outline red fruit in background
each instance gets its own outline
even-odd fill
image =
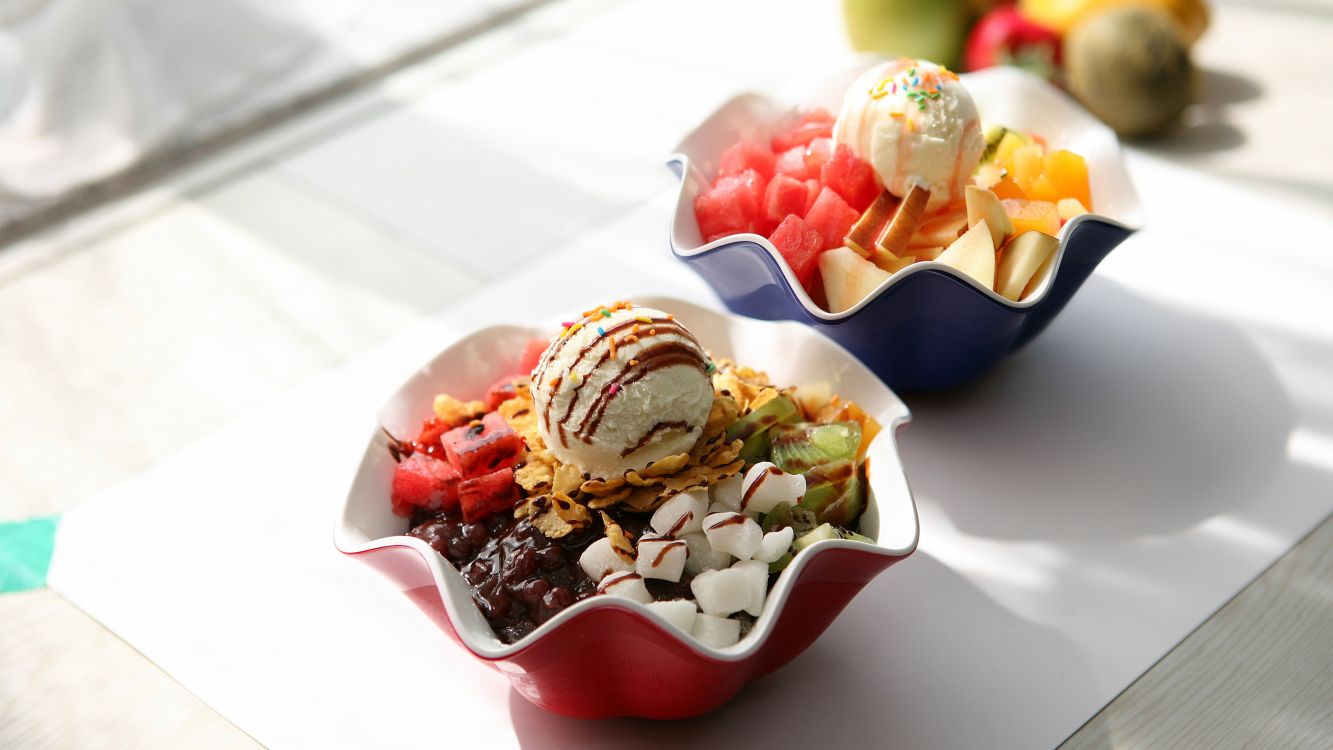
[[[520,360],[519,371],[525,374],[531,373],[536,367],[549,344],[546,340],[538,338],[534,338],[527,341]]]
[[[456,468],[444,460],[433,458],[423,453],[414,453],[401,461],[395,468],[392,480],[391,503],[393,512],[399,516],[410,517],[414,508],[421,508],[429,510],[453,509],[458,507],[460,474]]]
[[[775,174],[784,174],[799,180],[808,178],[809,174],[806,162],[806,149],[803,144],[784,151],[777,156],[774,168]]]
[[[809,290],[818,267],[818,256],[823,250],[823,239],[821,234],[796,215],[788,215],[778,226],[770,237],[771,241],[792,269],[794,274],[803,287]]]
[[[853,209],[863,213],[882,191],[875,173],[871,166],[854,155],[850,148],[842,144],[838,144],[831,159],[824,164],[821,171],[821,178],[824,184],[842,196]]]
[[[511,511],[519,498],[519,488],[515,482],[513,470],[507,467],[462,481],[458,486],[458,498],[464,520],[469,523],[481,520],[495,513]]]
[[[514,464],[525,447],[521,437],[509,427],[501,415],[494,411],[485,415],[479,423],[458,427],[444,434],[441,440],[446,457],[468,479]]]
[[[822,249],[829,249],[843,245],[846,235],[860,216],[859,212],[849,206],[845,200],[829,187],[823,187],[814,204],[805,216],[805,222],[819,233],[823,241]]]
[[[780,153],[797,146],[805,145],[817,138],[824,137],[831,137],[834,118],[827,110],[815,109],[801,114],[793,126],[772,138],[771,145],[773,152]]]
[[[740,174],[721,178],[707,191],[698,196],[695,201],[695,210],[701,233],[707,242],[725,235],[754,231],[758,222],[766,181],[756,170],[746,170]]]
[[[728,148],[721,156],[718,172],[718,177],[722,177],[741,174],[747,170],[753,169],[765,179],[770,178],[773,174],[776,157],[773,152],[765,146],[748,141],[741,141]]]
[[[1004,6],[989,11],[972,27],[965,45],[964,66],[969,72],[997,65],[1015,65],[1048,79],[1058,70],[1061,60],[1061,38],[1056,32],[1025,17],[1015,6]]]
[[[778,173],[769,183],[765,193],[763,208],[763,214],[765,221],[775,228],[789,215],[794,214],[798,216],[804,215],[808,192],[805,182]]]

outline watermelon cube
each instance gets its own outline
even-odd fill
[[[822,185],[819,180],[811,178],[805,181],[807,189],[807,196],[804,210],[801,214],[803,217],[807,215],[810,209],[814,204],[818,196],[822,189]]]
[[[532,338],[526,343],[520,360],[519,371],[525,374],[531,373],[536,367],[549,344],[547,340],[539,338]]]
[[[831,159],[824,163],[821,170],[821,179],[824,184],[842,196],[853,209],[863,213],[882,191],[873,168],[867,163],[859,159],[846,145],[838,144]]]
[[[518,386],[529,378],[528,373],[520,373],[505,376],[492,385],[488,390],[484,399],[484,405],[487,410],[493,411],[502,403],[517,396]]]
[[[849,206],[845,200],[829,187],[823,187],[814,204],[805,216],[805,222],[819,233],[823,240],[823,250],[842,246],[846,236],[860,216],[859,212]]]
[[[770,237],[771,241],[792,269],[798,281],[808,290],[818,268],[818,256],[823,250],[823,239],[820,233],[811,227],[795,214],[786,216]]]
[[[501,415],[495,412],[489,412],[478,422],[453,429],[443,435],[441,440],[446,457],[461,473],[464,478],[473,478],[511,465],[517,461],[525,446],[523,439],[511,428]]]
[[[796,146],[788,150],[780,153],[776,158],[774,168],[775,174],[784,174],[799,180],[804,180],[810,176],[806,164],[806,146]]]
[[[824,164],[832,158],[835,148],[831,138],[817,138],[807,145],[805,154],[808,178],[815,178],[820,176]]]
[[[803,146],[820,137],[831,137],[834,120],[833,116],[825,110],[817,109],[801,114],[796,123],[785,131],[773,137],[771,142],[772,150],[779,153],[795,146]]]
[[[696,218],[699,222],[701,233],[707,242],[731,234],[754,231],[760,219],[760,213],[766,181],[756,170],[747,170],[739,174],[720,178],[712,188],[698,196],[695,201]]]
[[[768,147],[749,141],[741,141],[728,148],[721,156],[718,172],[719,177],[743,174],[747,170],[753,170],[766,179],[770,178],[773,174],[776,157]]]
[[[458,508],[460,472],[445,460],[430,457],[423,453],[414,453],[401,461],[395,468],[392,480],[391,507],[396,516],[410,517],[416,508],[427,510],[450,510]]]
[[[464,480],[458,486],[458,496],[464,521],[471,523],[482,520],[496,513],[511,511],[520,497],[519,486],[515,483],[513,470],[507,467]]]
[[[804,182],[778,173],[769,183],[765,193],[763,208],[763,218],[775,228],[789,215],[793,214],[799,216],[804,214],[809,190]]]

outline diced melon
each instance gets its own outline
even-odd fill
[[[738,175],[748,170],[753,169],[766,179],[772,176],[776,157],[773,152],[765,146],[749,141],[740,141],[724,151],[721,157],[718,172],[719,177]]]
[[[1061,149],[1049,152],[1044,159],[1044,174],[1051,183],[1058,198],[1073,198],[1078,200],[1086,210],[1091,210],[1092,204],[1087,164],[1083,157],[1067,150]]]
[[[991,160],[992,162],[1006,167],[1010,164],[1013,154],[1019,147],[1031,143],[1031,139],[1020,133],[1011,130],[1004,133]]]
[[[1044,172],[1031,182],[1027,187],[1025,191],[1030,199],[1051,202],[1055,202],[1059,200],[1061,196],[1057,189],[1051,182],[1047,175]]]
[[[807,170],[807,178],[820,177],[823,165],[832,158],[835,148],[833,141],[828,137],[821,137],[813,140],[806,146],[805,155]]]
[[[1028,231],[1040,231],[1053,236],[1060,230],[1060,220],[1055,204],[1047,201],[1019,200],[1008,199],[1000,201],[1013,226],[1015,235]]]
[[[861,160],[845,144],[838,144],[831,158],[823,164],[820,175],[823,183],[843,197],[851,207],[859,212],[866,210],[882,191],[874,170],[869,164]]]
[[[824,249],[839,247],[843,245],[844,238],[861,214],[849,206],[843,198],[830,188],[824,187],[805,217],[806,223],[820,233],[824,243]]]
[[[818,265],[818,257],[823,248],[823,239],[819,232],[812,228],[797,215],[787,215],[771,236],[770,240],[792,269],[794,274],[803,287],[809,290]]]
[[[1033,144],[1028,144],[1015,149],[1010,163],[1007,167],[1015,183],[1030,195],[1031,186],[1042,173],[1043,169],[1043,152],[1040,146]]]
[[[720,178],[713,187],[698,196],[695,201],[695,210],[701,233],[708,242],[725,235],[755,230],[766,185],[762,175],[753,170],[747,170],[741,174]]]
[[[1023,191],[1013,180],[1011,176],[1006,176],[989,188],[1001,199],[1026,199],[1027,197]]]
[[[790,214],[800,216],[804,215],[807,199],[807,186],[803,181],[778,173],[769,182],[764,195],[762,217],[774,228]]]

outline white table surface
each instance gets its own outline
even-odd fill
[[[682,128],[724,95],[743,85],[778,85],[807,65],[839,53],[837,16],[817,14],[798,28],[779,26],[760,38],[726,38],[739,49],[724,66],[704,64],[707,42],[684,50],[672,34],[647,35],[697,7],[567,1],[387,81],[374,90],[98,214],[0,254],[0,379],[8,386],[1,406],[7,423],[23,426],[0,439],[0,515],[11,519],[61,511],[141,470],[275,395],[478,288],[499,269],[475,259],[491,249],[516,262],[591,224],[616,216],[669,183],[657,160]],[[1330,104],[1323,74],[1330,20],[1329,4],[1227,4],[1198,52],[1214,97],[1185,136],[1151,149],[1174,161],[1230,179],[1327,218]],[[136,744],[171,746],[182,738],[232,747],[246,738],[140,657],[49,591],[1,597],[0,657],[0,743],[50,747]],[[494,214],[452,211],[438,206],[455,176],[422,154],[452,153],[507,181],[485,204],[544,202],[548,175],[576,176],[559,213],[514,213],[528,224],[506,229],[535,238],[527,248],[487,244]],[[1164,662],[1135,684],[1144,692],[1178,674],[1230,682],[1209,669],[1226,661],[1204,650],[1182,664]],[[589,118],[531,130],[530,115],[558,105],[570,85]],[[1327,597],[1303,596],[1298,573],[1275,607],[1297,602],[1295,621],[1327,622]],[[1238,691],[1214,725],[1273,732],[1273,725],[1246,721],[1247,711],[1262,703],[1254,692]],[[1135,733],[1116,738],[1140,712],[1130,707],[1119,720],[1104,717],[1074,737],[1134,742]],[[1193,705],[1176,689],[1159,698],[1180,707],[1158,723],[1195,722],[1217,707]],[[1309,640],[1327,642],[1327,627],[1287,631],[1289,650],[1329,658]],[[1306,692],[1283,706],[1289,724],[1321,718]],[[1326,533],[1302,543],[1292,560],[1327,564]],[[76,433],[85,448],[79,473],[62,473],[61,450]],[[1255,59],[1307,60],[1276,75],[1258,75]],[[1318,349],[1292,336],[1283,346],[1319,366]],[[662,97],[624,96],[650,74]],[[720,22],[749,16],[739,7],[708,5]],[[1326,433],[1312,432],[1302,445],[1315,456],[1328,446]],[[1232,631],[1234,641],[1261,652],[1276,645]],[[1308,269],[1307,282],[1328,285],[1327,266]],[[1249,611],[1248,629],[1264,633],[1262,614]],[[499,93],[533,82],[522,100]],[[1004,525],[984,511],[971,522]],[[437,138],[466,145],[436,151]],[[1263,262],[1261,249],[1234,262]]]

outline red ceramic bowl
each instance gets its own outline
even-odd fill
[[[874,576],[914,551],[919,537],[916,510],[897,452],[894,432],[910,418],[904,405],[883,383],[840,346],[808,327],[788,322],[765,322],[713,312],[679,300],[643,298],[637,302],[674,313],[712,353],[768,372],[774,382],[786,385],[829,381],[835,393],[855,401],[886,427],[868,448],[870,501],[860,529],[877,544],[839,540],[821,541],[802,551],[778,578],[752,631],[736,645],[722,649],[706,647],[639,604],[617,597],[593,596],[566,609],[514,645],[498,640],[471,598],[469,588],[456,569],[425,543],[405,535],[407,522],[391,513],[388,498],[393,465],[381,427],[394,434],[413,434],[430,412],[433,395],[444,390],[460,397],[479,396],[492,381],[515,368],[524,343],[534,336],[550,336],[556,327],[499,326],[483,329],[452,345],[410,378],[385,404],[335,528],[336,547],[378,568],[459,644],[503,673],[520,693],[539,707],[568,716],[588,718],[631,716],[665,719],[699,715],[721,706],[750,681],[780,667],[806,649]]]

